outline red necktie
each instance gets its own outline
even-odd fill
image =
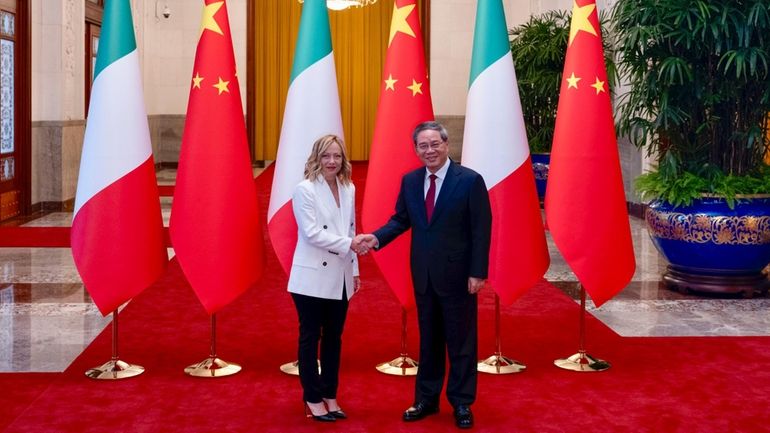
[[[436,185],[435,181],[437,177],[434,173],[429,176],[430,180],[430,184],[425,198],[425,205],[426,209],[427,219],[430,222],[432,214],[434,209],[435,203]]]

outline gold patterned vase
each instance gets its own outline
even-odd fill
[[[657,249],[668,260],[669,266],[662,279],[670,288],[700,292],[729,293],[740,293],[746,296],[751,296],[758,291],[765,292],[770,282],[764,270],[770,262],[770,195],[740,196],[733,209],[729,208],[724,199],[705,196],[691,205],[676,207],[661,201],[652,201],[647,210],[645,216],[651,238]]]

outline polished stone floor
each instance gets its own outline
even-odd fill
[[[73,262],[70,250],[65,248],[0,248],[0,372],[62,372],[72,361],[110,322],[110,318],[103,318],[84,289]],[[660,275],[666,265],[649,240],[643,221],[632,217],[631,221],[637,264],[637,269],[632,282],[624,291],[597,310],[589,300],[587,309],[619,334],[625,336],[742,336],[770,335],[770,298],[766,295],[750,299],[721,299],[680,294],[666,289],[659,285]],[[545,278],[574,298],[579,298],[576,279],[549,238],[551,265]],[[71,224],[72,213],[51,213],[24,224],[28,226],[67,226]],[[174,184],[175,170],[163,170],[157,173],[159,184]],[[168,224],[171,200],[164,197],[162,203],[164,222]]]

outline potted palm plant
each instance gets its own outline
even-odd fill
[[[764,159],[768,149],[768,115],[770,108],[770,2],[765,0],[617,0],[612,16],[620,74],[631,89],[619,97],[617,109],[618,132],[627,136],[655,162],[654,169],[638,178],[635,185],[642,198],[652,200],[646,212],[646,219],[654,244],[670,263],[663,279],[670,287],[711,292],[741,292],[749,296],[757,290],[766,290],[768,280],[762,272],[770,260],[770,171]]]
[[[530,17],[528,21],[509,30],[510,47],[515,66],[521,102],[539,197],[543,199],[545,193],[559,93],[570,30],[571,13],[567,11],[555,10]],[[604,50],[610,89],[614,86],[617,76],[611,48],[606,37]],[[602,31],[606,32],[607,17],[602,16]]]

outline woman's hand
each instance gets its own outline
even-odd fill
[[[361,282],[360,277],[356,276],[354,278],[353,276],[354,284],[354,294],[358,292],[361,288]]]

